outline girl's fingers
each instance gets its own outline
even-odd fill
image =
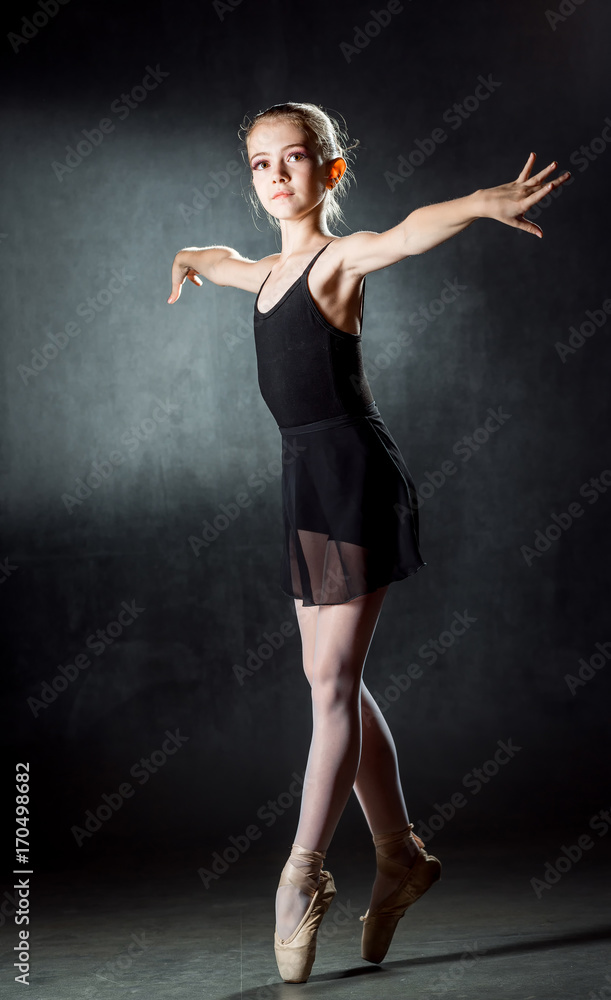
[[[527,220],[523,216],[519,216],[515,221],[517,227],[540,238],[543,236],[541,228],[536,224]]]
[[[167,301],[169,305],[176,301],[180,296],[181,288],[181,284],[173,283],[171,293]]]
[[[529,184],[534,184],[538,183],[556,169],[558,165],[556,161],[552,161],[549,165],[544,168],[537,174],[530,178],[527,182]]]
[[[173,281],[172,286],[172,291],[167,301],[169,305],[178,300],[181,292],[182,286],[187,278],[195,285],[199,287],[203,285],[203,282],[193,269],[189,269],[178,281]]]
[[[568,180],[570,176],[570,172],[568,171],[548,183],[543,185],[540,189],[527,196],[524,200],[528,207],[525,211],[547,195],[555,188],[559,187]]]
[[[518,176],[517,181],[524,181],[527,179],[534,162],[536,155],[533,151],[529,155],[529,156],[523,169]]]

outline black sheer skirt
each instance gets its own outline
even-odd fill
[[[279,428],[282,436],[282,472],[283,548],[280,571],[280,587],[285,594],[302,600],[305,606],[342,604],[389,583],[411,576],[426,564],[419,550],[418,500],[415,486],[398,446],[386,426],[374,401],[367,406],[363,415],[345,414],[297,426]]]

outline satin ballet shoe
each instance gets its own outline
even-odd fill
[[[278,887],[291,884],[308,895],[312,897],[308,909],[293,933],[287,939],[280,939],[277,932],[277,925],[274,931],[274,949],[279,972],[285,982],[294,983],[306,982],[309,976],[315,959],[318,928],[336,893],[333,877],[329,871],[321,870],[321,864],[327,852],[310,851],[293,843],[290,856],[302,858],[311,863],[309,868],[302,868],[294,865],[289,857],[281,874]],[[315,877],[320,873],[318,885]]]
[[[398,923],[408,907],[420,898],[441,876],[441,864],[439,860],[426,852],[424,843],[418,836],[411,833],[414,823],[396,833],[372,836],[376,849],[376,861],[378,870],[389,878],[400,879],[398,886],[371,913],[369,909],[360,919],[363,923],[361,947],[361,958],[374,963],[380,963],[386,955]],[[386,855],[406,841],[408,837],[417,845],[418,851],[411,866],[403,865]]]

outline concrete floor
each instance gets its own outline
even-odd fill
[[[136,856],[127,871],[109,870],[107,860],[81,870],[33,877],[31,940],[31,983],[26,995],[33,1000],[83,1000],[119,996],[156,1000],[171,998],[218,1000],[283,998],[297,996],[352,998],[515,998],[521,1000],[600,1000],[611,995],[611,915],[609,911],[611,856],[606,839],[594,838],[594,846],[538,898],[530,879],[543,877],[545,862],[555,862],[566,839],[560,836],[487,848],[428,845],[444,864],[442,879],[401,919],[387,958],[380,967],[360,959],[360,914],[366,911],[373,874],[373,856],[329,849],[326,865],[334,874],[338,893],[320,928],[316,961],[308,984],[286,984],[279,978],[273,951],[273,903],[284,852],[256,853],[252,847],[206,890],[196,869],[209,864],[210,853],[193,852],[154,863]],[[18,931],[10,916],[0,930],[1,998],[24,996],[23,987],[12,980],[13,949]]]

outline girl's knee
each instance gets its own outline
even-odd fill
[[[322,710],[329,710],[341,706],[358,705],[361,696],[360,677],[356,677],[350,672],[340,673],[332,669],[326,670],[322,664],[316,664],[311,681],[312,693],[312,698],[316,707]]]

